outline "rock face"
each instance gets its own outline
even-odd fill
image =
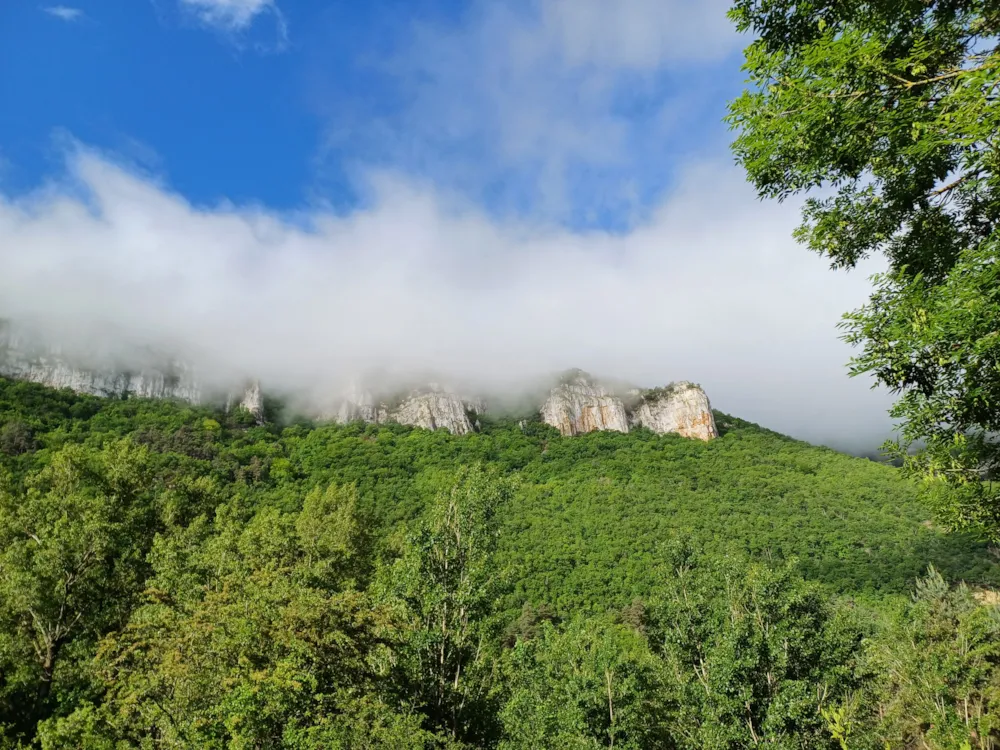
[[[541,409],[541,416],[543,421],[559,430],[562,435],[569,436],[600,430],[629,431],[629,421],[623,400],[585,374],[577,371],[551,390]]]
[[[235,406],[246,410],[254,417],[256,424],[261,425],[265,423],[263,393],[259,381],[255,380],[249,383],[241,394],[231,394],[227,400],[226,411],[230,411]]]
[[[550,390],[540,410],[542,421],[556,428],[562,435],[571,436],[598,430],[610,430],[627,433],[631,426],[643,426],[659,434],[672,433],[707,441],[719,435],[707,395],[698,385],[685,381],[650,390],[629,390],[623,399],[616,390],[578,370],[571,370]],[[131,368],[110,366],[90,367],[80,365],[81,359],[65,356],[59,347],[35,344],[29,337],[20,336],[0,319],[0,376],[31,381],[56,388],[69,388],[79,393],[118,398],[134,397],[177,400],[198,404],[207,402],[191,368],[167,358],[146,356],[140,359],[147,364]],[[483,399],[467,397],[435,382],[388,396],[377,395],[356,384],[320,417],[342,423],[361,421],[372,423],[393,422],[432,430],[443,429],[460,436],[476,431],[480,424],[476,416],[487,413],[487,403]],[[231,408],[237,404],[252,414],[259,425],[264,423],[264,400],[260,383],[255,380],[229,393],[210,391],[207,401]],[[516,411],[519,415],[531,408],[525,404]]]
[[[34,382],[55,388],[68,388],[78,393],[106,397],[131,397],[173,399],[199,403],[203,395],[190,370],[181,363],[166,362],[160,367],[148,367],[137,371],[124,369],[118,370],[92,369],[71,364],[57,348],[32,347],[4,328],[0,328],[0,376]]]
[[[456,435],[462,435],[475,431],[468,412],[483,411],[482,402],[468,401],[436,384],[430,384],[423,388],[412,390],[388,400],[378,400],[368,391],[355,386],[342,399],[333,413],[328,415],[336,422],[343,423],[358,421],[373,423],[393,422],[432,430],[443,428]]]
[[[614,430],[628,433],[630,426],[643,426],[658,434],[676,433],[685,437],[707,440],[717,437],[718,433],[708,398],[700,387],[687,381],[678,382],[665,387],[648,390],[630,389],[625,399],[581,371],[571,371],[550,393],[541,410],[542,420],[567,436],[582,434],[596,430]]]
[[[323,415],[336,422],[344,424],[356,421],[375,423],[386,421],[388,416],[387,410],[379,408],[370,391],[361,388],[355,382],[344,395],[333,413]]]
[[[473,426],[469,419],[465,402],[454,394],[443,391],[433,391],[433,392],[417,394],[407,399],[388,415],[391,420],[402,424],[434,430],[442,427],[457,435],[464,435],[473,431]]]
[[[687,437],[708,441],[719,436],[708,397],[700,387],[687,381],[681,381],[666,387],[640,392],[638,405],[633,412],[633,423],[645,427],[659,434],[674,433]]]
[[[42,384],[54,388],[69,388],[78,393],[106,397],[130,397],[176,399],[196,403],[201,399],[197,384],[186,379],[183,374],[157,372],[117,373],[94,371],[74,368],[64,363],[52,359],[26,363],[3,363],[0,367],[0,375],[15,379],[21,379]]]

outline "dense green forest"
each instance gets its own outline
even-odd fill
[[[891,467],[803,443],[720,413],[721,438],[707,443],[643,431],[564,437],[540,422],[483,418],[480,433],[460,437],[395,425],[316,425],[273,414],[265,427],[243,413],[226,414],[162,401],[96,399],[0,378],[0,747],[85,748],[785,748],[1000,748],[1000,614],[993,589],[1000,581],[996,552],[974,536],[942,532],[916,486]]]

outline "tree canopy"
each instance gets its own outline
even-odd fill
[[[1000,46],[1000,4],[992,0],[737,0],[729,14],[739,30],[755,37],[746,50],[747,90],[730,104],[729,123],[739,131],[733,151],[762,197],[780,199],[808,193],[796,238],[840,268],[851,269],[868,256],[881,255],[889,268],[875,277],[870,303],[844,317],[845,339],[861,347],[851,372],[868,374],[900,396],[891,412],[901,423],[900,439],[886,448],[933,484],[957,486],[962,491],[941,494],[943,518],[952,526],[975,525],[1000,538],[1000,489],[993,480],[1000,465],[1000,202]]]
[[[236,415],[165,402],[90,398],[0,379],[0,428],[31,437],[0,457],[0,749],[96,748],[472,749],[753,747],[848,749],[1000,748],[1000,611],[994,602],[1000,567],[984,543],[966,533],[942,534],[896,469],[796,441],[717,412],[722,437],[709,443],[643,431],[564,437],[538,421],[484,419],[481,432],[464,437],[395,425],[256,425]]]

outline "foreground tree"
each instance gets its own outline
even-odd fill
[[[26,490],[19,491],[9,479],[0,482],[0,719],[11,717],[13,725],[25,726],[52,710],[63,697],[52,687],[63,682],[67,693],[79,689],[91,647],[102,632],[123,622],[140,589],[145,572],[144,554],[152,535],[151,505],[147,490],[147,452],[124,440],[97,451],[70,445],[54,455],[48,467],[28,478]],[[68,660],[73,665],[62,678],[62,664]]]
[[[969,750],[997,750],[1000,746],[1000,610],[990,592],[975,592],[963,584],[951,587],[932,566],[925,577],[917,581],[912,601],[887,617],[877,638],[867,639],[860,653],[859,673],[865,676],[864,686],[824,713],[833,732],[851,750],[881,750],[885,748],[924,748],[928,750],[949,750],[960,747]]]
[[[453,486],[437,495],[425,519],[404,543],[401,556],[392,567],[383,570],[379,587],[385,600],[396,604],[409,622],[407,640],[402,656],[405,678],[433,726],[457,740],[479,744],[490,735],[493,714],[488,697],[495,676],[490,651],[499,636],[493,615],[497,599],[503,591],[504,577],[496,567],[495,553],[498,541],[500,512],[512,497],[514,483],[477,466],[459,471]]]
[[[534,637],[521,639],[506,655],[503,667],[509,697],[500,714],[505,736],[500,745],[501,750],[532,750],[536,748],[615,748],[622,750],[673,746],[666,730],[660,705],[664,698],[661,682],[662,663],[656,658],[643,635],[627,625],[595,618],[591,620],[576,619],[564,629],[558,629],[550,622],[543,622]]]
[[[777,568],[736,559],[702,559],[682,546],[669,550],[669,567],[662,596],[650,606],[648,631],[651,644],[664,662],[665,687],[672,697],[668,722],[675,746],[686,750],[764,746],[778,748],[823,748],[833,746],[823,715],[832,702],[858,687],[852,664],[862,636],[858,623],[824,599],[819,589],[796,576],[793,562]]]
[[[891,414],[902,422],[901,439],[885,448],[932,482],[962,488],[945,494],[944,517],[953,526],[976,525],[1000,538],[1000,490],[992,481],[1000,461],[1000,264],[998,151],[1000,78],[1000,4],[990,0],[814,0],[738,0],[729,14],[740,30],[758,37],[745,51],[750,87],[732,103],[728,122],[740,131],[733,150],[762,197],[779,199],[821,188],[830,197],[807,199],[797,239],[831,260],[833,267],[849,269],[868,256],[883,254],[889,269],[877,277],[869,304],[845,317],[846,339],[863,348],[851,367],[853,374],[868,373],[900,396]],[[927,445],[918,455],[909,450],[918,441]]]
[[[134,611],[126,627],[103,638],[94,666],[100,688],[93,701],[82,701],[71,715],[50,720],[39,727],[39,738],[43,749],[132,747],[215,748],[397,748],[413,750],[447,745],[422,728],[423,719],[386,680],[400,628],[389,610],[355,587],[363,555],[354,488],[334,486],[308,494],[300,513],[285,513],[272,507],[254,511],[239,499],[218,508],[213,524],[201,517],[187,527],[158,538],[150,556],[155,572],[145,592],[145,603]]]

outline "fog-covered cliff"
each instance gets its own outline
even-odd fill
[[[97,364],[89,363],[86,351],[69,352],[65,347],[47,343],[41,343],[7,323],[0,322],[0,376],[40,383],[55,388],[68,388],[76,392],[105,397],[130,397],[175,399],[196,403],[202,401],[202,393],[192,371],[183,363],[164,357],[161,362],[152,363],[144,355],[142,364],[137,366]]]
[[[341,399],[335,410],[327,416],[340,423],[359,421],[374,423],[394,422],[432,430],[442,428],[459,435],[466,434],[475,430],[469,415],[483,411],[485,407],[480,399],[464,398],[447,388],[435,383],[431,383],[424,386],[377,398],[368,390],[355,384]]]
[[[687,381],[681,381],[665,387],[639,392],[639,402],[632,415],[634,424],[643,426],[659,434],[676,433],[685,437],[709,440],[719,435],[708,397],[700,387]]]
[[[97,365],[83,353],[35,341],[5,324],[0,324],[0,376],[25,380],[102,397],[174,399],[194,403],[225,403],[227,409],[239,407],[248,411],[259,424],[265,421],[265,389],[256,379],[233,383],[220,391],[218,387],[208,394],[192,369],[176,359],[149,355]],[[650,390],[615,388],[579,370],[571,370],[555,380],[550,390],[537,402],[537,417],[567,437],[598,430],[626,432],[639,425],[658,433],[673,433],[706,441],[718,435],[708,397],[698,385],[685,381]],[[356,379],[348,390],[321,407],[305,408],[321,418],[339,422],[398,423],[431,430],[445,429],[458,436],[477,430],[477,416],[489,413],[487,401],[477,394],[461,393],[453,387],[432,382],[405,388],[376,388]]]
[[[623,400],[585,373],[573,371],[551,390],[541,409],[542,421],[558,429],[562,435],[575,435],[597,430],[629,431],[629,420]]]

